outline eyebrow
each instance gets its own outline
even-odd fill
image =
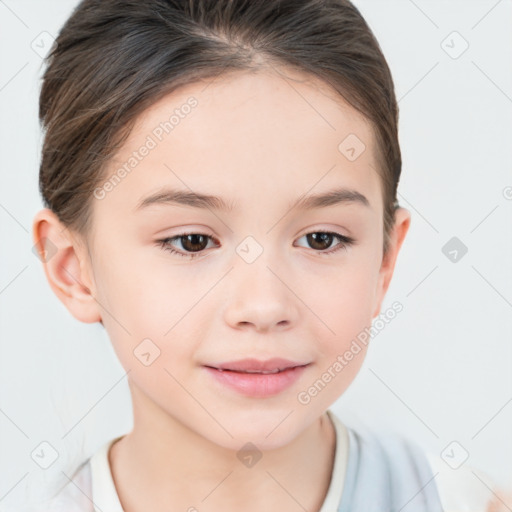
[[[232,211],[235,207],[235,203],[226,201],[220,197],[190,191],[171,189],[163,189],[140,200],[135,209],[137,211],[156,204],[170,205],[174,204],[198,208],[226,211]],[[345,188],[338,188],[327,192],[311,195],[303,195],[295,202],[288,204],[288,210],[295,208],[302,210],[307,210],[323,208],[340,204],[344,204],[357,203],[370,208],[370,203],[366,197],[358,191]]]

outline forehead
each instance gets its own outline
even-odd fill
[[[124,145],[110,163],[105,178],[113,176],[122,165],[128,171],[122,181],[108,195],[109,203],[122,207],[129,204],[132,211],[144,196],[164,186],[223,196],[236,210],[243,205],[256,205],[280,199],[287,205],[300,196],[342,186],[360,191],[370,200],[372,208],[379,209],[380,184],[375,157],[374,135],[371,124],[336,92],[320,80],[288,68],[277,68],[246,72],[233,72],[183,86],[162,98],[141,114]]]

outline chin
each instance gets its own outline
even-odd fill
[[[289,413],[282,414],[270,413],[269,411],[265,419],[257,414],[242,415],[238,420],[234,420],[229,424],[224,424],[225,428],[232,436],[220,434],[215,436],[215,443],[228,449],[238,451],[244,445],[249,442],[255,445],[259,450],[264,451],[272,450],[280,448],[290,443],[301,433],[301,429],[295,424],[296,418],[292,421],[290,417],[283,421]],[[255,415],[259,417],[254,418]]]

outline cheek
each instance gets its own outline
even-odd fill
[[[132,248],[123,252],[116,250],[115,246],[104,246],[104,253],[109,255],[108,260],[100,261],[97,269],[98,291],[98,299],[106,308],[112,316],[126,327],[128,331],[142,330],[153,326],[152,331],[161,335],[171,327],[174,318],[179,311],[182,295],[187,292],[183,288],[183,283],[177,282],[169,271],[164,268],[163,262],[149,260],[148,255],[151,251]]]
[[[125,370],[132,369],[138,373],[142,358],[154,359],[155,364],[151,363],[151,369],[160,366],[170,369],[183,367],[182,361],[190,359],[195,349],[194,343],[201,338],[192,334],[197,327],[194,321],[196,310],[194,306],[208,290],[204,284],[197,289],[187,280],[183,271],[176,268],[171,272],[168,266],[164,268],[157,267],[163,264],[158,261],[150,265],[141,255],[137,258],[134,250],[130,257],[118,255],[112,250],[109,263],[100,267],[97,272],[98,290],[98,302],[103,305],[102,312],[103,323],[118,357]],[[149,352],[149,356],[141,355]]]
[[[322,321],[314,334],[316,342],[317,366],[317,372],[299,397],[299,403],[311,403],[314,399],[316,404],[326,408],[340,397],[344,393],[354,380],[364,361],[370,341],[369,329],[371,325],[371,317],[374,294],[374,280],[364,275],[353,272],[336,280],[330,289],[330,293],[325,295],[323,299],[317,301],[316,308]]]
[[[316,334],[319,363],[318,367],[320,383],[325,383],[326,391],[322,399],[327,404],[334,400],[345,391],[354,379],[363,364],[370,340],[369,330],[371,326],[373,306],[375,296],[376,278],[375,270],[364,264],[352,266],[334,275],[327,292],[322,295],[318,293],[315,307],[318,315],[326,325],[321,324]]]
[[[378,279],[375,270],[369,266],[362,264],[344,268],[340,267],[339,271],[332,272],[327,281],[319,283],[316,288],[310,287],[307,292],[308,302],[320,318],[324,320],[334,333],[331,332],[332,336],[343,339],[356,333],[371,322],[374,301]],[[330,332],[326,327],[324,330],[326,335]]]

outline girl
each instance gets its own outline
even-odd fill
[[[397,133],[398,111],[391,74],[376,39],[358,10],[347,0],[82,0],[62,29],[49,56],[40,98],[40,118],[46,130],[40,172],[40,189],[46,207],[34,218],[33,237],[45,255],[44,269],[51,287],[73,316],[84,323],[101,322],[127,375],[133,404],[134,426],[130,433],[109,441],[79,468],[51,501],[38,505],[37,510],[125,512],[271,510],[328,512],[492,510],[493,491],[482,485],[475,491],[475,477],[466,466],[455,470],[402,437],[346,426],[329,408],[357,376],[367,350],[366,331],[379,314],[411,216],[395,199],[402,165]]]

